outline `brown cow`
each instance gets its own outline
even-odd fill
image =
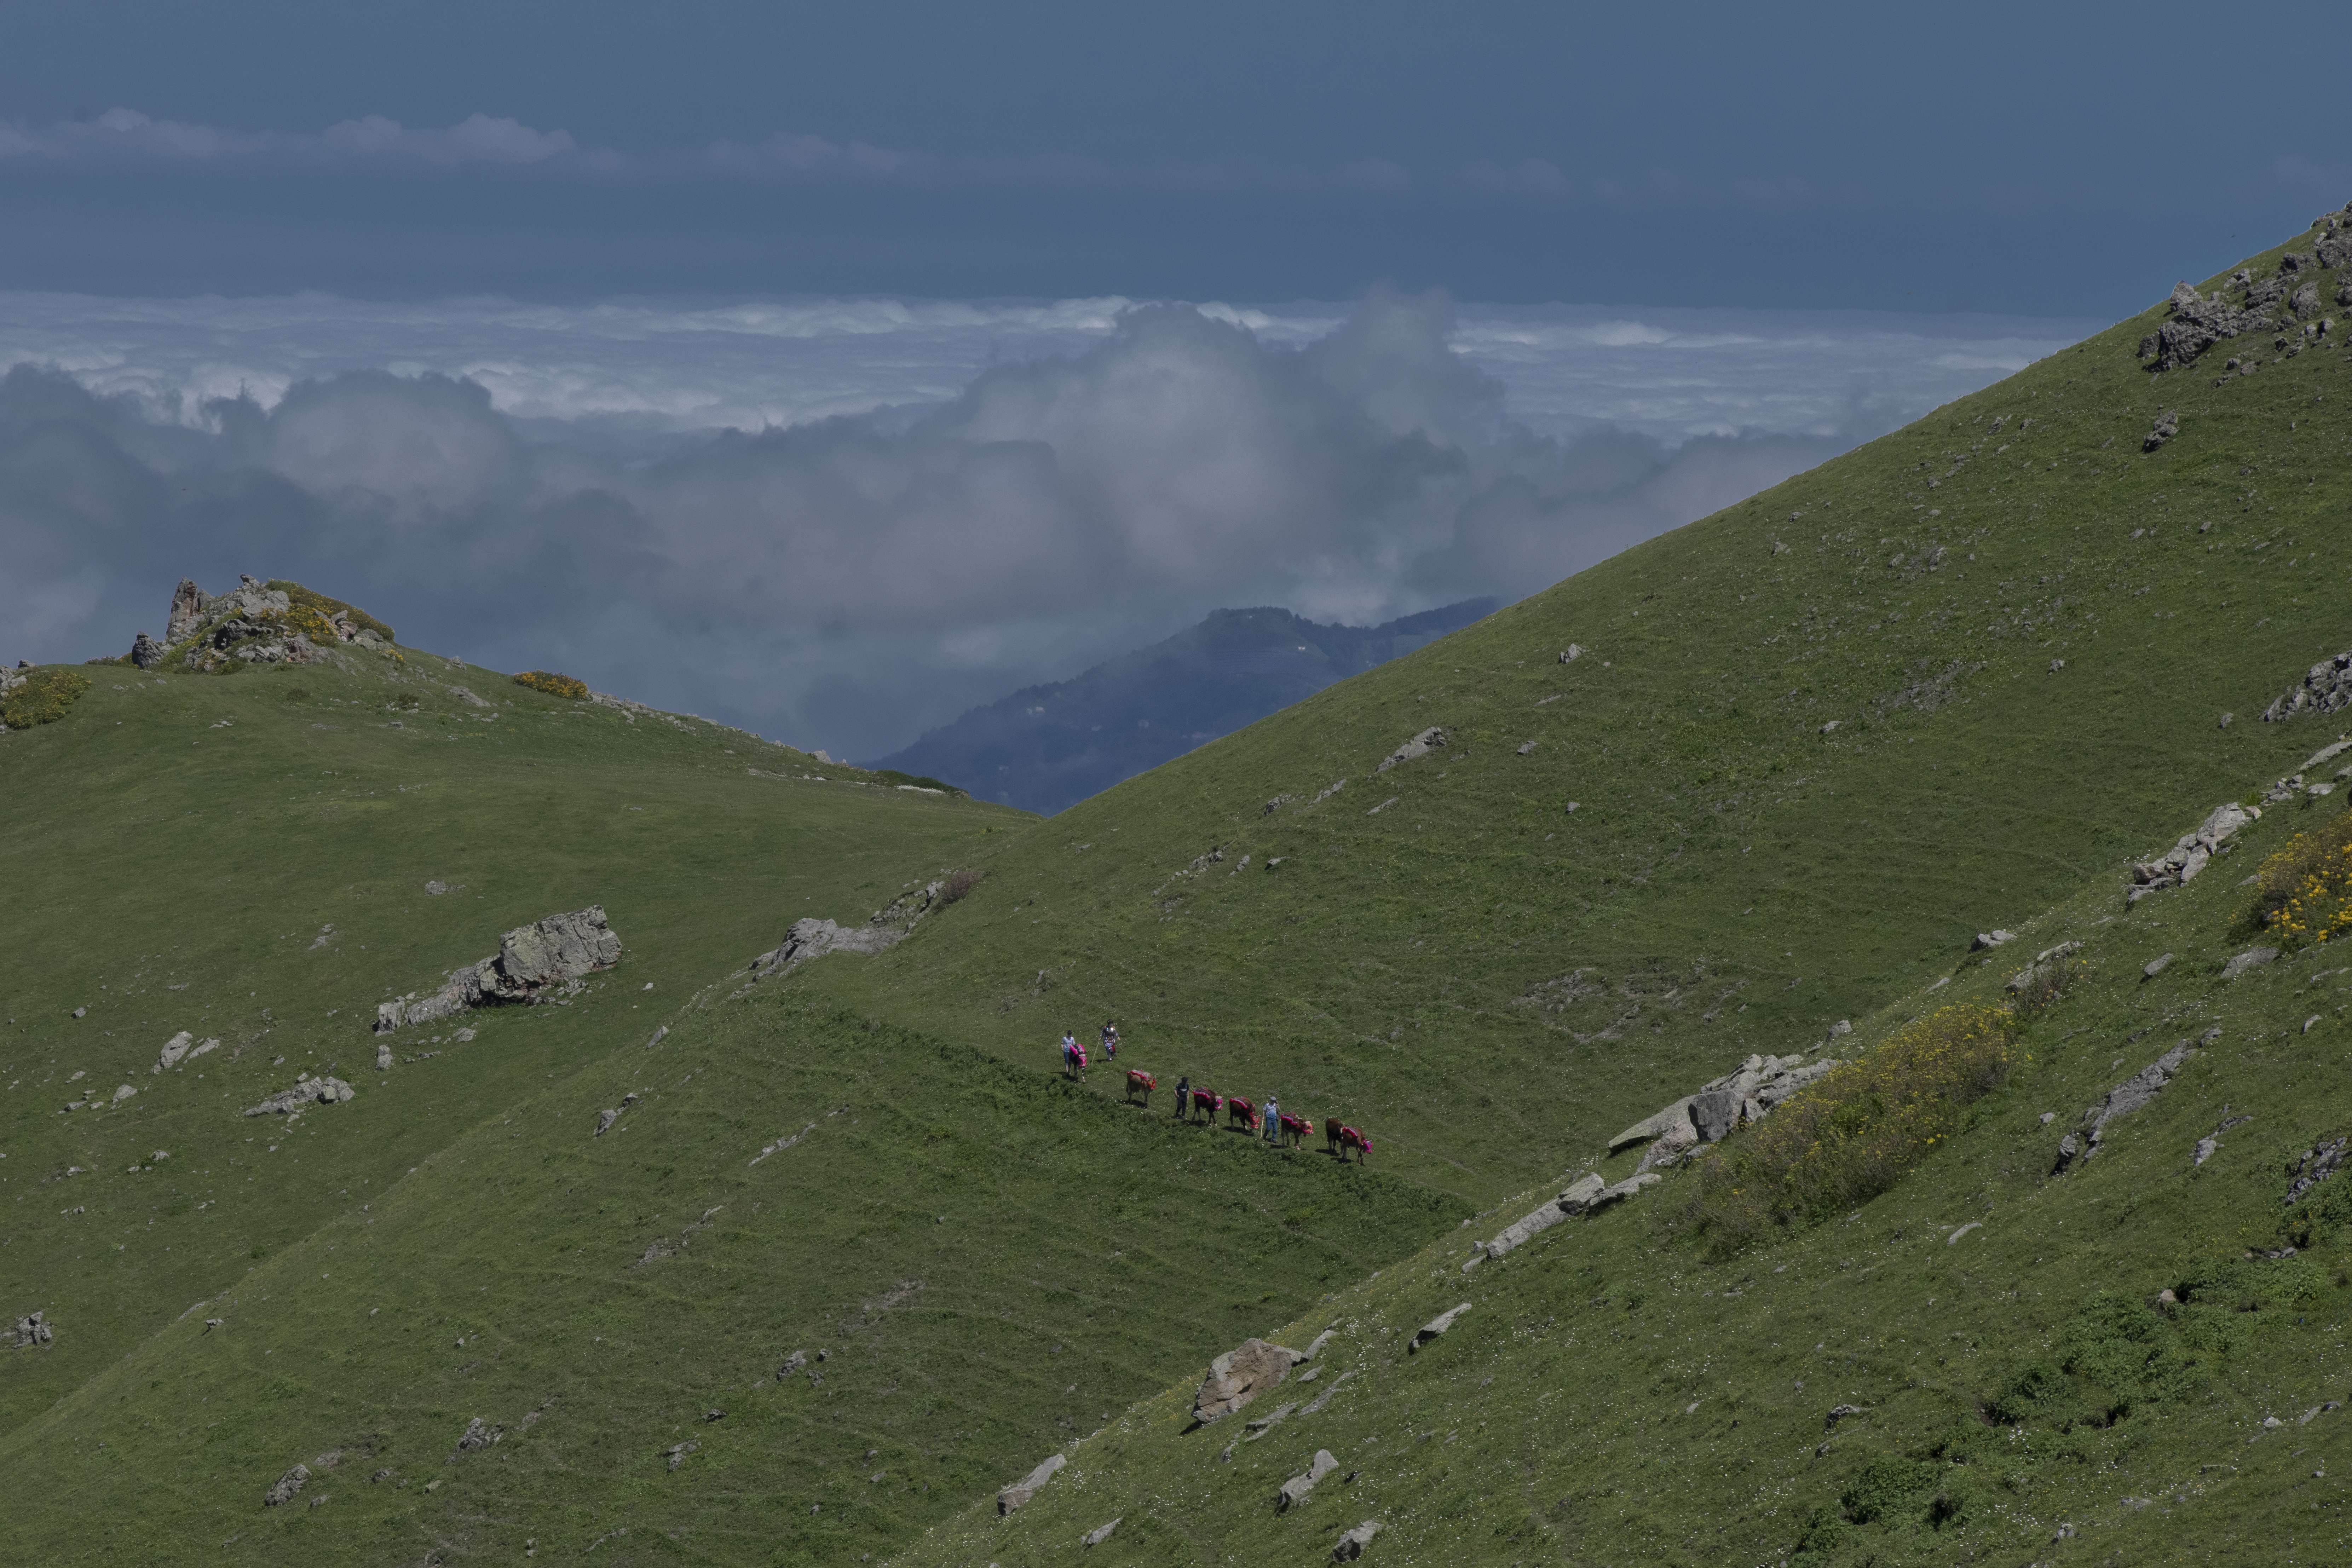
[[[1363,1164],[1373,1142],[1366,1135],[1352,1127],[1342,1126],[1339,1132],[1340,1152],[1339,1156],[1344,1163],[1348,1150],[1353,1149],[1357,1153],[1359,1165]]]
[[[1229,1097],[1225,1102],[1228,1126],[1241,1126],[1255,1131],[1258,1125],[1258,1118],[1254,1103],[1244,1097]]]
[[[1223,1103],[1222,1098],[1213,1091],[1196,1088],[1192,1090],[1192,1109],[1197,1112],[1204,1114],[1210,1122],[1213,1123]]]
[[[1140,1069],[1130,1068],[1126,1071],[1127,1098],[1132,1101],[1139,1089],[1145,1105],[1148,1109],[1152,1093],[1156,1090],[1156,1079],[1150,1074]]]
[[[1325,1119],[1323,1129],[1327,1142],[1326,1153],[1335,1153],[1339,1152],[1343,1125],[1336,1117]]]
[[[1278,1124],[1283,1134],[1292,1148],[1299,1147],[1311,1131],[1311,1125],[1307,1119],[1286,1112],[1278,1113]]]

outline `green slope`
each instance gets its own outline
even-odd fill
[[[2315,812],[2274,811],[2207,876],[2123,914],[2126,878],[2108,874],[2023,930],[2017,951],[1958,964],[1948,987],[1907,997],[1857,1026],[1864,1044],[1943,1000],[1995,1005],[2018,964],[2065,939],[2083,942],[2074,984],[2026,1028],[2021,1068],[1907,1183],[1854,1212],[1717,1264],[1673,1232],[1685,1175],[1464,1273],[1468,1236],[1488,1237],[1559,1188],[1529,1194],[1279,1330],[1294,1347],[1335,1326],[1317,1382],[1353,1373],[1327,1406],[1249,1439],[1241,1423],[1318,1391],[1290,1388],[1206,1429],[1190,1421],[1197,1372],[1069,1450],[1070,1468],[1010,1521],[981,1506],[899,1560],[909,1564],[1064,1562],[1080,1536],[1118,1517],[1119,1531],[1087,1561],[1111,1564],[1321,1562],[1339,1531],[1381,1520],[1368,1562],[1627,1563],[2282,1563],[2334,1560],[2345,1552],[2352,1394],[2352,1201],[2325,1184],[2294,1210],[2283,1205],[2293,1161],[2352,1125],[2343,1071],[2352,1039],[2352,973],[2324,947],[2226,981],[2224,962],[2252,943],[2239,878]],[[2053,1177],[2060,1136],[2109,1090],[2175,1045],[2220,1031],[2147,1108],[2109,1125],[2095,1160]],[[1339,1462],[1303,1507],[1276,1515],[1274,1494],[1322,1448]],[[1417,1354],[1404,1349],[1416,1327],[1465,1300],[1472,1310]],[[2312,1238],[2291,1222],[2321,1205],[2336,1215]],[[2228,1121],[2210,1160],[2195,1163],[2195,1145]],[[2168,951],[2176,958],[2152,981],[2141,966]]]
[[[724,1006],[745,962],[811,910],[853,920],[1026,818],[1003,808],[900,790],[801,782],[811,760],[710,724],[551,700],[411,651],[402,664],[352,650],[341,669],[157,678],[108,666],[66,719],[0,741],[0,789],[10,801],[6,1119],[0,1141],[7,1319],[43,1310],[54,1342],[0,1356],[0,1447],[20,1479],[3,1534],[16,1560],[214,1560],[362,1562],[521,1552],[527,1541],[685,1531],[730,1559],[902,1541],[992,1477],[1156,1386],[1182,1361],[1375,1265],[1454,1210],[1401,1182],[1351,1183],[1308,1162],[1274,1173],[1150,1120],[931,1040],[793,1005],[779,986]],[[373,1004],[494,949],[505,928],[598,900],[627,945],[622,963],[561,1006],[508,1008],[390,1037],[397,1065],[374,1070]],[[358,1094],[294,1121],[238,1115],[304,1070],[347,1078]],[[1213,1244],[1264,1278],[1205,1292],[1171,1290]],[[263,1510],[261,1492],[294,1462],[346,1453],[289,1507]],[[509,1434],[468,1468],[441,1467],[475,1415]],[[225,1045],[158,1076],[158,1047],[182,1026]],[[824,1384],[774,1376],[791,1349],[830,1350]],[[64,1111],[90,1085],[139,1090],[118,1107]],[[761,1148],[814,1121],[804,1143],[751,1165]],[[662,1450],[689,1438],[703,1446],[673,1474]],[[446,681],[496,697],[495,711],[458,700]],[[601,1139],[598,1111],[643,1095]],[[136,1477],[137,1507],[107,1503]]]
[[[1976,934],[2046,907],[2255,777],[2283,773],[2303,743],[2254,715],[2311,661],[2352,644],[2342,565],[2352,389],[2341,354],[2319,348],[2215,388],[2210,365],[2153,378],[2133,353],[2153,310],[1743,504],[1642,545],[1444,640],[1083,804],[984,857],[992,876],[956,923],[869,964],[810,976],[822,994],[1044,1065],[1063,1025],[1120,1017],[1148,1066],[1365,1126],[1381,1166],[1483,1204],[1550,1175],[1654,1103],[1659,1084],[1704,1081],[1751,1051],[1790,1049],[1906,992]],[[1390,751],[1431,724],[1454,737],[1444,752],[1376,773]],[[2162,410],[2179,411],[2179,435],[2151,455],[2141,444]],[[1183,869],[1221,847],[1226,858],[1195,877]]]
[[[100,689],[0,751],[0,785],[37,804],[9,841],[15,995],[5,1194],[30,1198],[4,1257],[23,1307],[58,1300],[57,1344],[7,1354],[5,1458],[35,1506],[6,1525],[20,1555],[173,1560],[199,1550],[305,1563],[585,1555],[614,1561],[1045,1561],[1125,1509],[1105,1559],[1288,1555],[1341,1515],[1384,1517],[1383,1557],[1611,1563],[1797,1546],[1796,1519],[1838,1503],[1869,1447],[1821,1436],[1818,1401],[1767,1403],[1816,1363],[1887,1408],[1872,1439],[1909,1465],[1989,1458],[1933,1445],[2103,1288],[2147,1291],[2262,1207],[2216,1170],[2167,1189],[2127,1146],[2051,1188],[2043,1126],[2193,1012],[2232,931],[2223,875],[2119,916],[2119,868],[2310,753],[2323,725],[2253,720],[2311,661],[2344,648],[2345,362],[2323,345],[2215,386],[2216,363],[2152,378],[2132,353],[2155,310],[1745,504],[1644,545],[1464,631],[1041,823],[967,802],[751,776],[742,738],[550,704],[410,733],[310,731],[261,676]],[[1928,1170],[1843,1221],[1719,1269],[1655,1231],[1663,1193],[1461,1279],[1459,1249],[1638,1118],[1757,1052],[1814,1048],[1842,1017],[1874,1038],[1984,931],[2055,910],[2105,944],[2089,982],[2034,1026],[2035,1061]],[[520,1011],[306,1119],[274,1153],[233,1113],[305,1062],[357,1062],[372,1003],[484,952],[509,923],[601,900],[632,953],[572,1008]],[[1311,1425],[1234,1450],[1174,1431],[1175,1402],[1219,1348],[1347,1309],[1361,1378]],[[1133,1065],[1363,1126],[1377,1144],[1368,1168],[1265,1148],[1116,1102],[1117,1073],[1058,1083],[1053,1041],[1115,1016]],[[2242,1092],[2289,1142],[2335,1116],[2321,1032],[2261,1045],[2289,966],[2213,995],[2227,1041],[2129,1136]],[[2304,1389],[2314,1350],[2274,1311],[2211,1344],[2160,1448],[2167,1482],[2244,1407]],[[877,958],[828,957],[737,996],[740,967],[803,912],[851,921],[948,864],[986,872],[971,894]],[[158,986],[192,981],[172,1002],[247,1050],[102,1113],[55,1113],[74,1049],[128,1083],[177,1022]],[[1334,1422],[1416,1457],[1327,1482],[1306,1516],[1274,1520],[1265,1500]],[[2128,1420],[2003,1501],[2018,1531],[2098,1499]],[[1921,1502],[1837,1545],[1846,1553],[2018,1550],[2027,1537],[1933,1530]],[[1011,1526],[957,1516],[1138,1398]],[[1469,1293],[1479,1308],[1428,1355],[1402,1360],[1384,1337]],[[2125,934],[2172,920],[2185,960],[2143,988]],[[2171,1509],[2222,1520],[2287,1472],[2229,1491],[2209,1473]],[[2026,1217],[1945,1250],[1928,1229],[1987,1202]],[[291,1508],[258,1506],[288,1464],[341,1449]],[[442,1463],[473,1416],[507,1429],[498,1446]],[[1450,743],[1383,773],[1381,759],[1433,724]],[[786,1352],[824,1348],[824,1383],[774,1375]],[[2339,1321],[2325,1269],[2296,1332]],[[2169,408],[2179,433],[2147,454],[2141,440]],[[646,1094],[602,1140],[595,1111]],[[1998,984],[1967,967],[1939,997]],[[2153,1506],[2102,1529],[2156,1531]]]

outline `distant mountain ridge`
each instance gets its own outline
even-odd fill
[[[1107,661],[1067,681],[1029,687],[966,713],[871,766],[950,780],[980,797],[1049,815],[1343,680],[1399,657],[1494,613],[1501,601],[1482,596],[1365,627],[1318,624],[1276,606],[1222,610],[1164,641]]]

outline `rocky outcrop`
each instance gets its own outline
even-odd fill
[[[492,1426],[480,1417],[471,1417],[458,1440],[456,1452],[460,1453],[471,1452],[495,1445],[502,1438],[504,1427]]]
[[[1279,1489],[1275,1500],[1276,1510],[1283,1512],[1306,1500],[1320,1479],[1338,1468],[1338,1460],[1327,1450],[1318,1449],[1305,1472],[1288,1479]]]
[[[209,599],[193,580],[183,579],[175,588],[167,619],[166,644],[178,643],[192,635],[201,620]]]
[[[156,651],[157,664],[174,655],[187,668],[219,669],[232,661],[268,664],[313,664],[331,658],[331,649],[342,644],[379,649],[389,645],[388,629],[351,607],[302,590],[299,604],[295,594],[247,576],[236,590],[223,595],[207,595],[191,580],[183,580],[173,595],[163,643]]]
[[[2166,444],[2178,434],[2179,417],[2176,412],[2167,412],[2159,415],[2151,430],[2143,442],[2143,452],[2154,452]]]
[[[1759,1121],[1785,1098],[1822,1077],[1838,1064],[1836,1058],[1824,1057],[1807,1063],[1801,1052],[1784,1057],[1749,1056],[1738,1069],[1703,1085],[1699,1090],[1621,1131],[1609,1142],[1612,1152],[1643,1140],[1651,1141],[1638,1168],[1644,1172],[1677,1162],[1703,1143],[1718,1142],[1740,1124]]]
[[[1447,732],[1441,727],[1433,726],[1421,732],[1396,749],[1377,766],[1376,773],[1383,773],[1402,763],[1412,761],[1443,748],[1447,742]]]
[[[160,666],[163,661],[167,651],[164,645],[158,643],[145,633],[141,631],[136,637],[129,656],[134,666],[142,670],[151,670]]]
[[[971,886],[971,873],[962,872],[906,891],[866,917],[863,926],[845,926],[814,919],[795,921],[782,942],[749,963],[752,984],[793,971],[813,958],[822,958],[828,952],[885,953],[906,940],[925,917],[953,903],[962,889]]]
[[[249,1117],[269,1114],[296,1114],[315,1104],[335,1104],[352,1100],[356,1092],[350,1084],[331,1077],[314,1078],[303,1073],[294,1086],[245,1110],[243,1115]]]
[[[452,973],[441,989],[421,998],[412,994],[379,1005],[374,1029],[377,1034],[488,1005],[537,1002],[558,989],[575,993],[585,974],[614,967],[624,951],[621,939],[610,930],[603,906],[591,906],[519,927],[503,934],[499,953]]]
[[[16,1321],[8,1331],[7,1342],[14,1349],[53,1343],[55,1331],[43,1311],[36,1311]]]
[[[307,1466],[298,1463],[281,1475],[279,1479],[266,1490],[263,1501],[266,1507],[278,1507],[291,1501],[301,1490],[310,1478],[310,1473]]]
[[[2303,679],[2270,704],[2260,716],[2264,721],[2280,722],[2307,711],[2330,713],[2352,705],[2352,649],[2314,664]]]
[[[1008,1515],[1032,1500],[1037,1493],[1068,1461],[1062,1454],[1054,1454],[1044,1460],[1022,1480],[1001,1489],[997,1495],[997,1504],[1000,1516]]]
[[[1279,1385],[1303,1356],[1297,1351],[1254,1337],[1213,1360],[1195,1396],[1193,1415],[1202,1425],[1212,1423],[1244,1406],[1260,1394]]]
[[[2177,285],[2168,302],[2170,316],[2158,330],[2155,355],[2159,371],[2189,363],[2214,343],[2243,333],[2270,330],[2275,323],[2266,310],[2284,294],[2284,285],[2275,279],[2258,283],[2242,271],[2231,280],[2248,289],[2242,302],[2231,304],[2221,291],[2201,297],[2184,281]]]
[[[1358,1561],[1382,1528],[1380,1521],[1368,1521],[1345,1532],[1339,1537],[1331,1552],[1330,1560],[1334,1564]]]
[[[2227,801],[2213,808],[2199,826],[2181,836],[2167,854],[2134,867],[2134,885],[2127,893],[2127,904],[2134,904],[2158,891],[2184,884],[2200,874],[2211,858],[2240,829],[2259,817],[2260,810]]]

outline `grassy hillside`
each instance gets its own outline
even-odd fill
[[[2331,799],[2307,812],[2281,807],[2204,877],[2123,914],[2126,878],[2109,874],[2025,927],[2015,947],[1952,966],[1948,985],[1903,998],[1857,1027],[1864,1049],[1933,1005],[2005,1003],[2005,981],[2040,950],[2079,940],[2073,984],[2024,1028],[2017,1070],[1911,1178],[1883,1198],[1727,1259],[1710,1259],[1671,1223],[1690,1188],[1686,1173],[1464,1273],[1469,1238],[1484,1239],[1559,1188],[1530,1194],[1283,1326],[1280,1341],[1297,1347],[1336,1326],[1317,1383],[1353,1373],[1318,1414],[1299,1413],[1252,1440],[1242,1423],[1319,1391],[1289,1387],[1206,1429],[1190,1422],[1196,1373],[1070,1449],[1070,1467],[1011,1521],[981,1505],[899,1560],[909,1564],[1065,1562],[1080,1536],[1118,1517],[1118,1533],[1087,1560],[1109,1564],[1321,1562],[1339,1531],[1382,1521],[1366,1562],[1626,1563],[2281,1563],[2332,1560],[2345,1546],[2352,1365],[2344,1336],[2352,1297],[2352,1196],[2324,1184],[2293,1209],[2283,1204],[2294,1161],[2352,1125],[2344,1081],[2352,976],[2324,947],[2224,981],[2225,961],[2252,944],[2241,876],[2300,826],[2341,811]],[[2111,1089],[2174,1046],[2220,1032],[2146,1108],[2110,1125],[2090,1163],[2054,1176],[2060,1137]],[[1321,1447],[1339,1462],[1302,1507],[1276,1515],[1273,1497]],[[1472,1310],[1417,1354],[1404,1348],[1418,1326],[1465,1300]],[[2228,1121],[2208,1160],[2195,1147]]]
[[[106,667],[66,717],[0,740],[7,799],[8,1094],[0,1143],[7,1321],[41,1310],[54,1340],[0,1356],[0,1446],[23,1481],[5,1531],[17,1559],[211,1560],[331,1562],[520,1552],[527,1540],[658,1523],[761,1559],[797,1542],[887,1545],[1258,1321],[1365,1270],[1454,1211],[1402,1182],[1349,1182],[1308,1162],[1275,1173],[1178,1139],[1178,1131],[935,1041],[793,1005],[780,986],[710,1011],[803,913],[854,920],[1026,819],[1002,807],[844,782],[859,776],[711,724],[554,700],[412,650],[402,659],[349,650],[342,665],[205,678]],[[598,901],[627,945],[622,963],[561,1005],[499,1009],[389,1037],[396,1065],[375,1070],[374,1004],[491,951],[510,925]],[[238,1114],[307,1070],[352,1081],[356,1098],[288,1120]],[[1264,1277],[1211,1293],[1171,1295],[1199,1248],[1247,1217],[1228,1248]],[[343,1452],[292,1507],[262,1510],[261,1492],[294,1462]],[[438,1468],[477,1414],[509,1435],[463,1471]],[[182,1027],[225,1043],[159,1076],[158,1048]],[[774,1376],[786,1352],[830,1350],[822,1384]],[[814,1122],[805,1142],[752,1166],[760,1148]],[[661,1450],[689,1437],[703,1447],[673,1476]],[[643,1095],[601,1139],[598,1111]],[[134,1475],[138,1507],[104,1505]]]
[[[1348,1119],[1375,1134],[1378,1165],[1483,1205],[1560,1172],[1676,1085],[1708,1079],[1751,1052],[1797,1049],[1913,988],[1979,933],[2045,908],[2307,752],[2304,735],[2254,718],[2311,661],[2352,645],[2343,583],[2352,387],[2341,353],[2321,347],[2214,387],[2215,363],[2153,377],[2134,353],[2156,310],[1737,507],[1648,542],[1445,639],[1092,799],[982,854],[991,876],[957,921],[868,965],[809,975],[817,993],[1043,1065],[1063,1025],[1120,1018],[1150,1067]],[[1432,724],[1450,736],[1441,752],[1378,773],[1391,751]],[[2179,435],[2150,454],[2142,443],[2162,411],[2178,411]]]
[[[7,1181],[9,1313],[49,1309],[57,1342],[0,1356],[18,1556],[350,1562],[491,1559],[1047,1562],[1117,1514],[1106,1562],[1327,1553],[1332,1524],[1381,1517],[1381,1559],[1627,1563],[1738,1552],[1830,1562],[2047,1552],[2055,1520],[2221,1546],[2253,1499],[2311,1525],[2330,1424],[2294,1425],[2336,1356],[2334,1265],[2230,1271],[2278,1223],[2281,1151],[2347,1120],[2334,1083],[2314,959],[2222,984],[2216,960],[2251,942],[2233,883],[2298,814],[2274,810],[2200,881],[2124,911],[2124,868],[2334,738],[2332,720],[2254,718],[2315,660],[2343,649],[2347,369],[2330,335],[2294,355],[2245,340],[2158,377],[2134,353],[2154,310],[1922,421],[1043,822],[955,798],[801,780],[812,761],[709,726],[508,692],[490,720],[425,655],[331,676],[102,677],[65,717],[0,742],[10,823]],[[1610,1134],[1758,1053],[1885,1038],[1929,997],[1990,1000],[2014,965],[1970,966],[1970,938],[1997,926],[2084,941],[2087,975],[2026,1030],[2012,1079],[1891,1194],[1725,1263],[1663,1225],[1684,1179],[1463,1277],[1464,1252],[1598,1156]],[[396,1036],[406,1062],[373,1072],[372,1005],[489,951],[508,925],[598,900],[631,952],[572,1005],[492,1015],[471,1043]],[[1362,1168],[1118,1104],[1118,1073],[1059,1082],[1053,1041],[1117,1017],[1130,1064],[1364,1127],[1376,1147]],[[1210,1356],[1244,1335],[1340,1324],[1344,1391],[1259,1442],[1181,1429],[1178,1404]],[[985,877],[887,953],[827,957],[742,992],[741,966],[803,913],[852,921],[949,865]],[[2049,1182],[2059,1123],[2170,1043],[2219,1023],[2224,1035],[2090,1167]],[[267,1126],[235,1110],[331,1062],[359,1098]],[[1076,1466],[1006,1526],[985,1499],[1057,1447]],[[1319,1445],[1345,1458],[1304,1513],[1276,1520],[1271,1490]],[[2178,1171],[2227,1100],[2254,1113],[2193,1176]],[[229,1042],[169,1076],[144,1070],[178,1027]],[[1418,1356],[1391,1334],[1467,1297],[1474,1312]],[[2162,1352],[2119,1417],[2116,1395],[2117,1338]],[[335,1453],[288,1507],[259,1500],[289,1464]],[[2244,1415],[2277,1405],[2299,1437],[2245,1446]],[[119,1108],[59,1113],[91,1081],[139,1087]],[[1444,743],[1383,770],[1382,758],[1433,726]],[[475,1417],[498,1443],[452,1455]]]

